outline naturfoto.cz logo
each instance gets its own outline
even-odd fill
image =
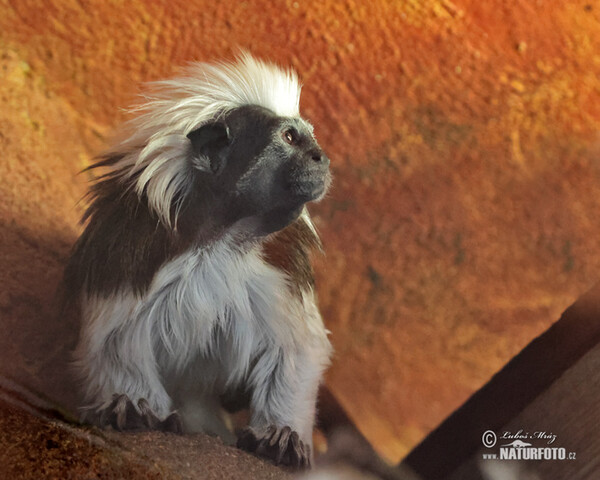
[[[543,431],[536,431],[531,433],[520,430],[514,433],[505,431],[499,436],[493,430],[486,430],[482,436],[482,443],[486,448],[491,449],[498,445],[499,448],[498,453],[483,453],[483,460],[576,460],[576,452],[567,452],[566,448],[553,445],[557,439],[557,435]]]

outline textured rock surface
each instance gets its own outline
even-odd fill
[[[31,480],[46,479],[111,479],[214,480],[229,479],[284,480],[292,476],[284,471],[235,448],[223,445],[219,439],[201,435],[181,436],[163,433],[130,433],[104,432],[93,428],[83,427],[64,417],[43,399],[5,379],[0,377],[0,477],[7,479]]]
[[[45,421],[27,413],[21,409],[0,401],[0,471],[4,478],[17,479],[63,478],[84,479],[106,478],[111,479],[128,478],[151,479],[179,479],[177,475],[160,469],[147,459],[142,459],[88,432],[77,432],[55,422]]]
[[[0,1],[0,146],[2,150],[0,196],[0,304],[2,367],[69,403],[73,388],[65,388],[63,364],[76,333],[73,320],[52,321],[48,308],[69,245],[75,237],[79,210],[73,207],[83,188],[84,178],[73,176],[102,145],[105,134],[124,117],[118,109],[130,103],[139,82],[164,77],[189,60],[231,56],[238,46],[296,68],[305,82],[302,106],[333,162],[336,184],[329,198],[313,210],[328,253],[317,262],[320,297],[337,352],[327,381],[366,434],[389,458],[398,459],[596,280],[600,265],[600,172],[598,167],[600,104],[600,7],[593,2],[431,0],[307,2],[130,1],[112,2],[68,0],[42,8],[34,0]]]

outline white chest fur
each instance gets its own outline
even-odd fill
[[[258,248],[243,252],[233,249],[225,242],[220,242],[212,248],[187,252],[162,267],[154,279],[147,294],[137,309],[137,316],[149,322],[159,345],[165,350],[161,357],[168,363],[163,367],[179,369],[184,368],[194,357],[219,355],[234,359],[235,369],[228,372],[228,382],[235,381],[245,374],[253,355],[264,341],[289,342],[293,333],[285,323],[285,317],[294,302],[290,302],[290,295],[285,274],[265,263]],[[221,341],[224,337],[227,341],[224,346]]]

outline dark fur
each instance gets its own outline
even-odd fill
[[[92,201],[82,218],[82,223],[87,222],[86,228],[76,243],[65,272],[64,280],[67,293],[70,299],[78,298],[81,293],[99,293],[107,296],[115,292],[123,285],[132,286],[137,293],[143,293],[148,287],[155,273],[166,261],[184,251],[189,245],[181,236],[167,229],[149,210],[144,198],[139,198],[137,194],[122,181],[119,175],[110,174],[101,178],[91,187],[88,197]],[[104,158],[89,168],[104,167],[119,160],[117,158]]]

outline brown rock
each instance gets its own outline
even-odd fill
[[[8,479],[32,480],[45,479],[160,479],[165,480],[220,479],[237,480],[248,479],[265,480],[286,479],[291,476],[282,470],[235,448],[224,446],[220,440],[203,435],[183,436],[155,432],[126,434],[115,432],[105,432],[79,425],[68,419],[51,404],[27,390],[8,380],[0,377],[0,477]]]

